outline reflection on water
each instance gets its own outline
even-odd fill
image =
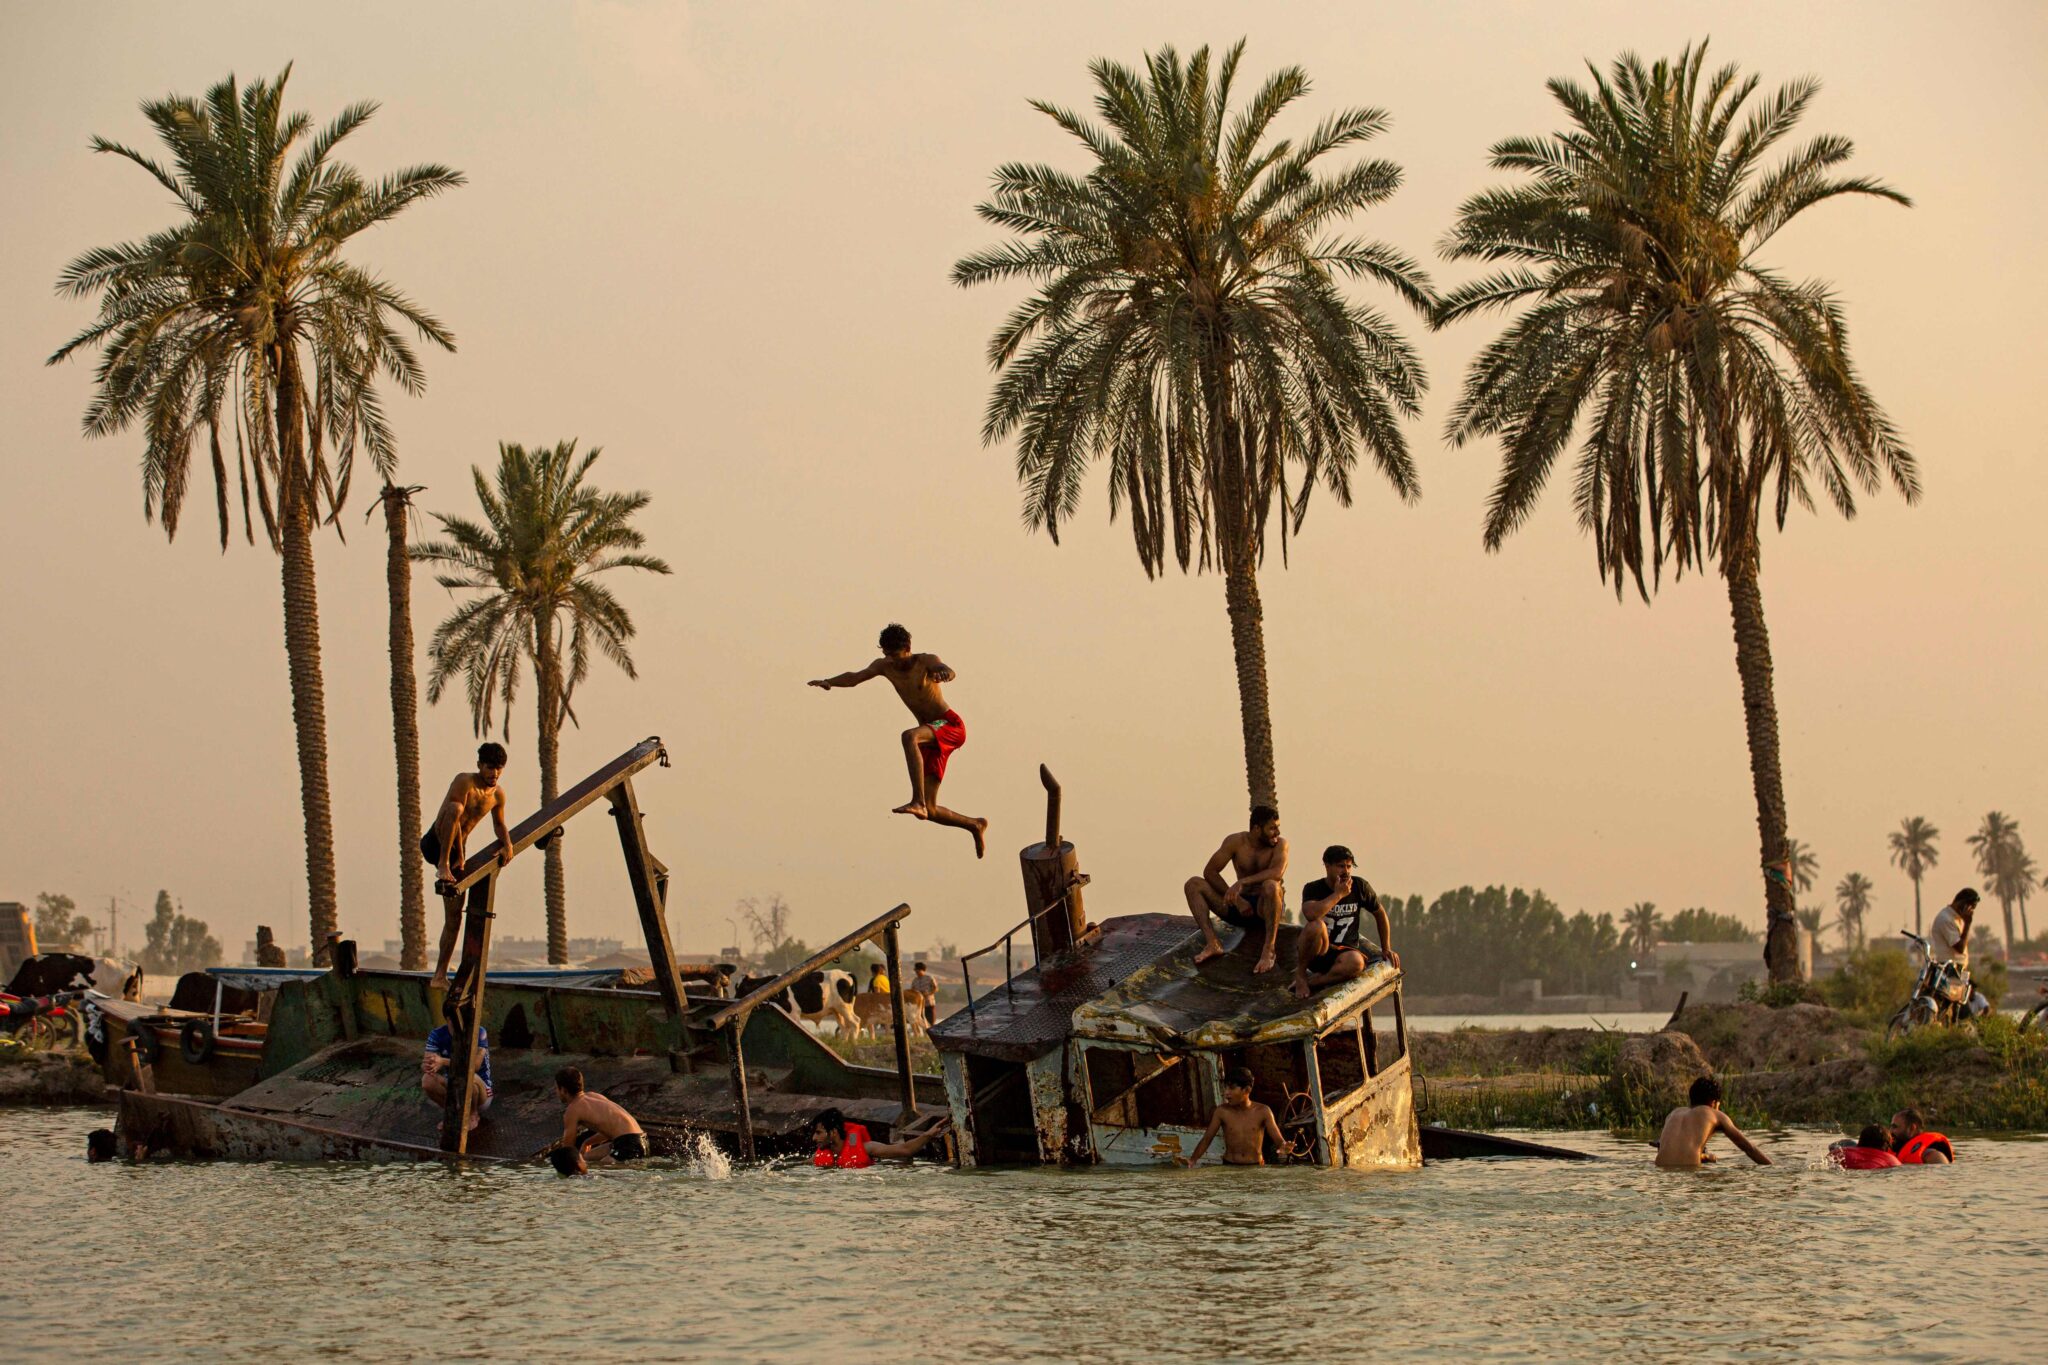
[[[1849,1175],[1825,1167],[1823,1133],[1791,1130],[1762,1138],[1778,1165],[1665,1174],[1649,1166],[1647,1147],[1587,1133],[1563,1139],[1618,1159],[1604,1163],[1458,1162],[1400,1175],[1293,1170],[1173,1172],[740,1169],[713,1158],[562,1181],[544,1167],[460,1173],[417,1166],[86,1165],[83,1134],[109,1118],[103,1110],[0,1111],[7,1357],[36,1344],[155,1358],[333,1353],[364,1359],[562,1354],[705,1360],[953,1359],[1134,1361],[1386,1358],[1613,1359],[1855,1356],[1918,1359],[2013,1357],[2019,1323],[2048,1281],[2048,1182],[2037,1143],[1966,1141],[1959,1166]]]

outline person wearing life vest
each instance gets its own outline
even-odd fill
[[[837,1107],[822,1110],[813,1120],[811,1132],[816,1149],[813,1160],[814,1166],[854,1169],[870,1167],[876,1160],[912,1157],[945,1128],[943,1117],[926,1127],[914,1137],[899,1142],[883,1143],[873,1141],[865,1125],[847,1119]]]
[[[1899,1158],[1890,1151],[1891,1135],[1888,1129],[1878,1124],[1865,1125],[1856,1144],[1840,1143],[1830,1148],[1828,1155],[1832,1163],[1846,1170],[1867,1170],[1893,1168],[1901,1165]]]
[[[1956,1158],[1952,1142],[1942,1134],[1926,1131],[1923,1118],[1917,1109],[1907,1108],[1894,1115],[1891,1124],[1894,1151],[1902,1164],[1952,1164]]]

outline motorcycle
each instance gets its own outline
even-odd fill
[[[1967,972],[1956,961],[1933,963],[1928,941],[1919,935],[1902,929],[1901,934],[1916,945],[1923,965],[1910,998],[1888,1021],[1886,1035],[1889,1040],[1913,1029],[1936,1024],[1949,1026],[1985,1015],[1991,1008],[1988,998],[1975,989]]]

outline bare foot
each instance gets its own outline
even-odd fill
[[[1254,974],[1263,974],[1274,970],[1276,965],[1275,955],[1270,951],[1261,955],[1254,969]]]
[[[1212,938],[1198,951],[1193,960],[1193,964],[1198,966],[1222,955],[1225,951],[1218,940]]]
[[[1305,978],[1297,976],[1291,988],[1293,994],[1296,998],[1306,1000],[1313,992]]]
[[[989,821],[985,818],[978,818],[969,829],[973,838],[977,859],[985,857],[985,835]]]
[[[911,815],[920,820],[928,819],[928,812],[925,806],[913,801],[892,809],[892,813]]]

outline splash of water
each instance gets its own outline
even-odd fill
[[[691,1136],[688,1150],[690,1164],[708,1178],[723,1180],[731,1176],[731,1161],[716,1144],[708,1133],[698,1132]]]

